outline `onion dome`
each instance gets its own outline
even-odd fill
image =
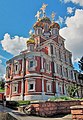
[[[44,27],[45,23],[51,24],[51,22],[49,18],[48,17],[44,17],[40,19],[34,24],[33,28],[41,27],[42,29]]]
[[[58,23],[54,22],[52,24],[51,22],[50,28],[56,28],[60,29],[60,27]]]
[[[35,44],[35,42],[34,38],[29,38],[29,41],[28,39],[26,43],[28,44],[26,45],[31,44]]]

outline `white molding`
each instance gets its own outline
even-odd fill
[[[41,74],[34,73],[32,74],[26,74],[25,77],[36,76],[41,76]]]
[[[36,101],[41,100],[47,100],[52,97],[54,96],[52,95],[47,95],[43,94],[45,95],[41,94],[43,95],[28,95],[24,96],[24,100],[38,100]]]
[[[51,81],[47,81],[46,85],[47,91],[47,93],[52,93],[52,82]],[[48,84],[50,86],[50,90],[48,90]]]

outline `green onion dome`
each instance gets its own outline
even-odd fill
[[[51,22],[49,18],[48,17],[44,17],[40,19],[34,24],[33,28],[41,27],[42,29],[44,27],[45,23],[51,24]]]
[[[56,28],[60,29],[60,27],[58,23],[54,22],[52,24],[51,22],[50,28]]]

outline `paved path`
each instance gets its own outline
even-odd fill
[[[1,104],[0,107],[0,112],[9,112],[14,114],[16,118],[19,118],[19,120],[72,120],[72,116],[71,115],[67,115],[63,117],[59,117],[59,115],[56,119],[56,115],[54,118],[49,117],[51,118],[46,118],[33,116],[28,116],[23,113],[19,113],[18,111],[13,110],[6,107],[3,107]]]

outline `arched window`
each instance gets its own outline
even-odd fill
[[[56,36],[60,33],[59,32],[57,28],[53,28],[51,31],[52,36],[53,35],[57,35]]]

